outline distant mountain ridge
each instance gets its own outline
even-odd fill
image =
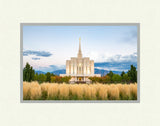
[[[100,69],[108,70],[111,71],[109,70],[114,71],[128,71],[129,70],[131,65],[135,66],[137,69],[137,62],[98,62],[100,63],[96,62],[98,63],[94,63],[94,67]]]
[[[54,75],[66,74],[66,69],[60,69],[62,70],[57,70],[50,73],[56,74]]]
[[[35,71],[35,73],[41,74],[45,74],[47,72],[39,71]]]
[[[95,68],[94,70],[95,72],[93,73],[97,74],[101,74],[101,76],[103,76],[107,74],[108,73],[110,72],[108,70],[98,69]],[[50,73],[56,74],[54,75],[66,74],[66,70],[64,69],[60,69],[62,70],[58,70],[51,72]],[[39,71],[35,71],[35,73],[41,74],[45,74],[47,72]],[[111,71],[116,74],[121,74],[122,71]]]
[[[116,74],[121,74],[123,70],[124,71],[127,72],[130,68],[131,65],[134,65],[137,69],[137,62],[100,62],[98,63],[94,63],[94,68],[95,66],[94,70],[95,72],[93,73],[97,74],[101,74],[101,76],[103,76],[110,72],[111,71]],[[66,69],[62,69],[64,68],[57,70],[52,69],[54,70],[53,71],[49,73],[52,73],[56,75],[64,74],[66,73]],[[41,73],[45,74],[47,72],[39,71],[34,71],[39,74]],[[54,67],[55,69],[55,66]]]

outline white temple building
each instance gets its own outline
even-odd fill
[[[71,83],[82,83],[80,82],[85,83],[91,83],[91,79],[90,81],[89,77],[97,76],[95,77],[101,77],[101,74],[94,74],[94,60],[90,60],[90,58],[88,57],[82,57],[81,44],[81,38],[79,38],[79,49],[77,57],[71,57],[71,60],[66,60],[66,74],[61,74],[59,75],[63,77],[66,76],[71,76],[70,84]]]

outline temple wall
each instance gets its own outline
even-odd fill
[[[86,74],[84,75],[88,74],[86,75],[93,74],[94,74],[94,62],[93,60],[89,60],[89,58],[84,58],[80,59],[76,58],[72,58],[71,60],[67,60],[66,63],[66,74]]]
[[[71,60],[67,60],[66,63],[66,74],[86,74],[84,75],[89,74],[87,75],[91,74],[94,74],[94,62],[93,60],[89,60],[89,58],[81,58],[83,59],[75,58],[71,58]]]
[[[66,74],[69,74],[69,60],[67,60],[66,63]]]
[[[94,61],[92,60],[90,61],[91,69],[91,74],[94,74]]]

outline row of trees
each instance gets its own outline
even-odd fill
[[[45,74],[41,74],[35,73],[35,72],[32,67],[33,66],[31,66],[27,63],[24,69],[23,70],[23,81],[27,81],[29,82],[34,81],[38,81],[39,83],[48,82],[57,83],[61,83],[66,82],[64,83],[69,83],[69,79],[70,81],[71,77],[62,77],[55,75],[52,73],[48,72]],[[107,75],[100,77],[91,77],[88,79],[92,80],[93,83],[98,83],[96,82],[101,83],[129,83],[133,82],[131,83],[137,82],[137,75],[136,66],[135,68],[132,64],[130,69],[126,74],[124,71],[120,74],[122,75],[116,74],[114,74],[111,70]]]
[[[136,66],[135,68],[132,64],[130,69],[126,74],[124,71],[120,74],[122,75],[116,74],[115,74],[111,71],[106,75],[102,77],[91,77],[88,79],[92,80],[92,83],[98,83],[96,82],[103,83],[129,83],[133,82],[131,83],[137,82],[137,75]]]
[[[38,81],[40,83],[46,82],[53,83],[64,83],[62,82],[66,83],[69,83],[69,80],[72,78],[67,76],[65,77],[61,77],[53,74],[53,73],[48,72],[45,74],[40,74],[36,73],[34,77],[34,81]]]
[[[69,83],[69,80],[72,78],[70,77],[62,77],[55,75],[52,73],[48,72],[45,74],[41,74],[35,73],[35,72],[32,67],[33,66],[28,65],[30,64],[28,62],[23,70],[23,81],[31,82],[32,81],[38,81],[39,83],[48,82],[57,83],[61,83],[66,82],[64,83]]]

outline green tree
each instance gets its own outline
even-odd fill
[[[27,81],[30,82],[34,80],[34,76],[35,72],[31,66],[30,67],[29,63],[26,63],[26,65],[23,70],[23,81]]]
[[[110,81],[113,82],[113,79],[112,78],[114,74],[112,71],[108,71],[110,72],[107,74],[110,78]]]
[[[124,83],[128,83],[130,81],[130,77],[129,79],[127,72],[126,74],[123,74],[122,79],[123,84]]]
[[[41,83],[45,82],[46,80],[46,75],[44,74],[39,74],[38,77],[38,82]]]
[[[106,74],[111,78],[113,77],[113,72],[111,71],[108,72],[110,73]]]
[[[46,75],[46,82],[51,82],[51,76],[50,72],[47,72]]]
[[[122,71],[121,76],[122,78],[125,73],[124,71],[123,71]]]
[[[118,83],[121,82],[121,76],[118,74],[113,74],[112,80],[114,83]]]
[[[34,80],[37,81],[38,81],[38,74],[37,72],[34,76]]]
[[[137,73],[136,66],[135,68],[132,64],[131,67],[129,71],[128,72],[128,77],[129,77],[131,82],[137,82]]]

